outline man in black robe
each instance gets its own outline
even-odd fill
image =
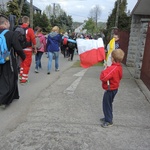
[[[0,106],[5,107],[9,105],[14,99],[19,99],[18,82],[18,68],[16,56],[20,56],[22,61],[25,59],[25,55],[20,44],[18,40],[17,34],[16,33],[12,31],[9,31],[5,33],[6,42],[8,49],[10,52],[10,60],[3,64],[0,64]],[[5,16],[0,14],[0,32],[1,34],[3,30],[8,29],[9,29],[10,25],[8,18]]]

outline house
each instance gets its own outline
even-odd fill
[[[34,13],[40,13],[41,15],[42,10],[37,7],[33,5],[33,9]],[[30,2],[29,2],[26,0],[25,4],[26,3],[29,7],[30,6]]]
[[[128,50],[126,65],[134,68],[133,72],[133,76],[138,79],[141,79],[145,84],[148,88],[150,91],[150,7],[149,9],[150,4],[150,0],[138,0],[138,1],[131,13],[132,17],[131,29],[130,34]]]
[[[74,32],[77,34],[79,33],[80,34],[85,34],[87,30],[85,29],[83,29],[86,23],[85,21],[84,23],[80,25],[80,26],[76,28]]]

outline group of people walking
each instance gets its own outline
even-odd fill
[[[19,79],[21,84],[24,84],[28,82],[28,76],[30,68],[32,61],[32,57],[33,51],[35,54],[35,73],[38,73],[38,69],[42,67],[41,60],[43,53],[47,52],[48,61],[47,70],[47,74],[49,75],[51,71],[52,67],[52,61],[55,56],[55,71],[59,71],[59,58],[60,50],[61,48],[64,55],[64,57],[68,56],[68,60],[73,60],[74,53],[74,49],[77,48],[77,45],[74,38],[74,35],[67,37],[67,35],[62,36],[59,32],[59,26],[54,26],[46,39],[42,32],[42,30],[39,26],[34,33],[33,29],[29,27],[29,17],[25,16],[22,19],[22,23],[21,28],[23,28],[25,32],[26,38],[26,42],[29,44],[25,47],[22,46],[19,40],[17,31],[9,31],[10,23],[8,18],[4,15],[0,15],[0,38],[2,38],[1,35],[2,32],[7,29],[8,31],[4,35],[6,40],[6,44],[10,53],[9,59],[4,63],[0,65],[0,106],[6,107],[15,99],[19,99],[18,82],[18,64],[17,57],[20,57],[20,65]],[[108,127],[113,125],[113,121],[112,104],[115,96],[118,91],[120,81],[122,77],[122,68],[120,63],[123,59],[125,53],[120,49],[118,41],[119,36],[115,34],[113,38],[108,45],[107,57],[107,61],[105,69],[101,72],[100,77],[101,82],[102,80],[102,86],[105,91],[103,98],[103,109],[104,117],[99,120],[102,122],[102,127]],[[64,41],[67,40],[67,43]]]
[[[52,61],[54,57],[55,59],[55,71],[59,71],[59,56],[61,47],[62,39],[63,41],[62,36],[59,32],[59,28],[58,26],[54,26],[51,31],[46,38],[42,31],[43,30],[39,27],[37,27],[35,31],[30,27],[29,26],[30,22],[29,21],[29,17],[26,16],[22,17],[22,24],[18,25],[20,26],[18,27],[23,29],[25,33],[25,38],[26,38],[24,42],[28,43],[29,44],[24,47],[23,47],[21,42],[20,35],[18,32],[17,28],[13,31],[9,31],[10,25],[9,19],[5,16],[4,15],[0,15],[0,34],[5,30],[7,29],[8,31],[4,36],[6,39],[6,44],[10,53],[10,60],[3,64],[0,64],[0,106],[5,107],[9,105],[14,99],[19,99],[18,83],[18,79],[19,79],[20,84],[26,84],[28,81],[28,77],[32,61],[33,52],[35,55],[35,73],[39,73],[39,68],[43,68],[42,67],[41,61],[43,53],[46,52],[48,57],[47,72],[48,76],[51,72],[52,66]],[[73,60],[73,56],[72,55],[71,60]],[[19,72],[18,69],[18,65],[19,67]],[[18,74],[19,74],[19,78],[18,78]],[[19,62],[18,60],[19,57]]]

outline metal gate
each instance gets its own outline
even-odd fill
[[[141,72],[141,79],[148,88],[150,91],[150,21],[148,24],[147,36],[146,39],[144,52],[142,65]]]
[[[129,39],[130,32],[128,31],[119,31],[119,35],[120,37],[119,41],[121,49],[125,52],[125,54],[124,58],[122,62],[124,64],[126,64],[127,56],[128,51]]]

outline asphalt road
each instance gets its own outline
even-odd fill
[[[60,72],[55,72],[54,69],[50,75],[46,74],[47,59],[45,54],[43,61],[43,70],[41,70],[39,74],[34,74],[34,62],[29,77],[30,83],[24,86],[19,85],[21,98],[17,101],[15,101],[5,110],[0,110],[0,127],[1,131],[0,142],[0,150],[150,150],[150,103],[137,83],[130,73],[128,68],[124,65],[123,70],[124,71],[119,90],[114,101],[114,112],[113,110],[114,118],[114,125],[109,128],[102,128],[99,119],[103,117],[102,106],[102,99],[104,91],[101,86],[101,83],[99,79],[99,73],[104,68],[100,66],[96,66],[86,69],[79,67],[71,67],[74,62],[69,62],[61,56],[60,68]],[[79,59],[76,54],[75,60]]]
[[[54,62],[53,60],[53,67],[50,75],[47,75],[47,61],[48,63],[47,55],[45,54],[43,54],[42,61],[42,66],[43,68],[39,70],[39,72],[37,75],[34,71],[35,65],[35,59],[33,54],[33,58],[31,68],[29,75],[29,83],[28,83],[25,85],[17,84],[19,85],[20,99],[18,100],[14,100],[12,103],[6,110],[0,109],[0,135],[2,135],[8,133],[15,128],[16,128],[17,125],[24,121],[30,107],[33,101],[38,97],[42,90],[54,83],[61,75],[67,69],[72,66],[72,64],[76,62],[76,60],[79,60],[78,56],[76,54],[73,62],[68,61],[66,57],[65,59],[61,53],[60,54],[60,71],[55,73]]]

